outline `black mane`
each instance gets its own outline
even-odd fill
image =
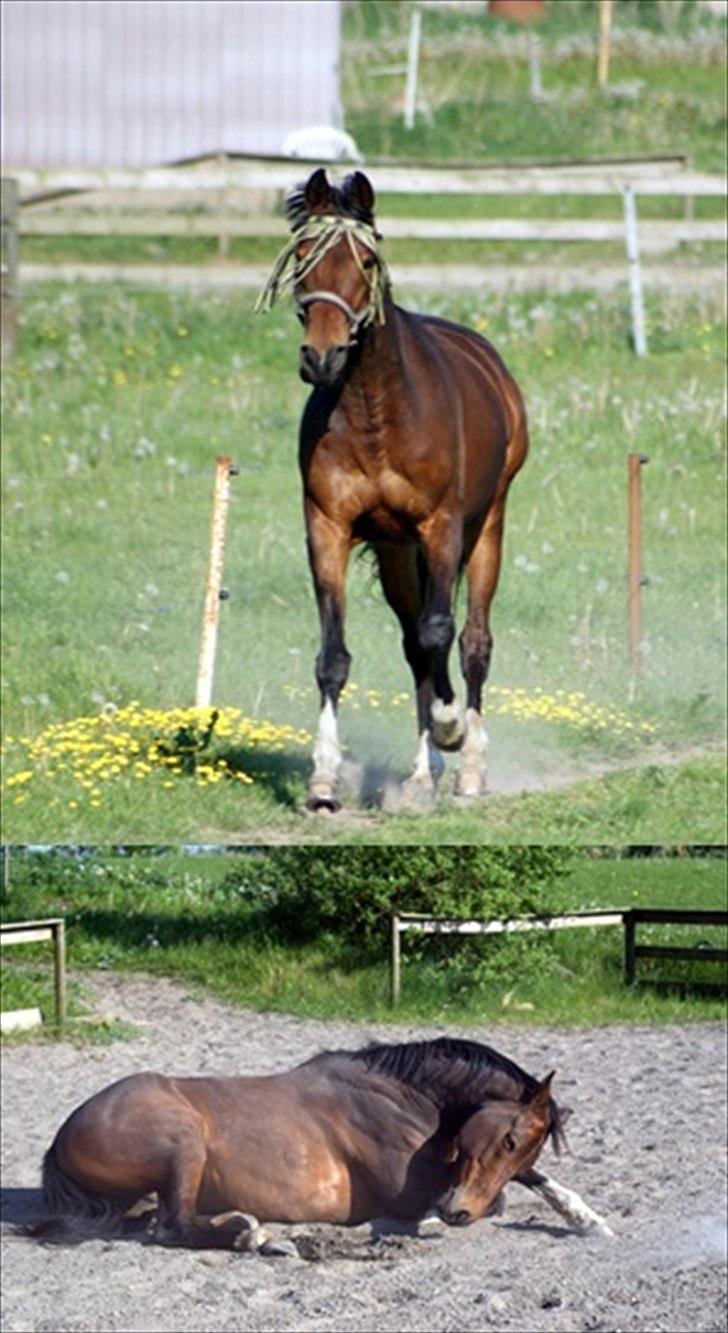
[[[364,1063],[367,1068],[386,1075],[419,1091],[437,1093],[442,1099],[443,1110],[459,1111],[463,1121],[489,1100],[510,1097],[526,1104],[539,1088],[539,1081],[501,1053],[486,1045],[464,1039],[443,1036],[431,1040],[392,1044],[371,1043],[358,1051],[342,1050],[322,1053]],[[569,1113],[551,1098],[549,1134],[557,1156],[565,1139],[563,1128]],[[507,1088],[508,1081],[515,1085],[511,1090]]]

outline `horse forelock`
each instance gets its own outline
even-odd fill
[[[331,200],[320,210],[310,210],[305,195],[307,182],[299,182],[287,195],[285,207],[286,217],[294,234],[305,226],[310,217],[333,215],[352,218],[372,228],[377,239],[381,239],[375,228],[373,210],[364,207],[357,201],[348,196],[344,189],[335,185],[330,186]]]

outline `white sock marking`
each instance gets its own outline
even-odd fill
[[[614,1235],[605,1220],[587,1205],[576,1192],[560,1185],[550,1177],[543,1175],[541,1181],[526,1186],[539,1194],[556,1211],[581,1230],[588,1231],[594,1230],[606,1236],[612,1237]]]
[[[314,779],[325,779],[335,782],[342,760],[342,756],[338,740],[338,727],[336,714],[331,700],[327,699],[320,713],[317,738],[313,749],[314,769]]]

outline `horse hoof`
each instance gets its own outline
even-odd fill
[[[461,748],[464,736],[464,724],[462,716],[456,703],[446,704],[437,699],[433,703],[431,711],[431,731],[432,741],[438,749],[446,751],[453,751]]]
[[[258,1252],[265,1257],[284,1257],[296,1259],[300,1259],[299,1251],[293,1241],[286,1239],[273,1239],[266,1240],[260,1247]]]
[[[329,795],[317,794],[312,793],[308,796],[305,808],[309,813],[324,814],[336,814],[341,808],[341,803],[333,794]]]
[[[466,803],[477,800],[486,794],[485,778],[481,775],[465,775],[459,774],[456,778],[453,792],[454,796],[459,802]]]
[[[211,1219],[211,1225],[220,1236],[224,1236],[230,1243],[230,1248],[239,1252],[246,1252],[257,1250],[267,1239],[267,1233],[263,1232],[257,1219],[252,1215],[233,1210]]]
[[[403,811],[419,812],[431,810],[435,804],[436,792],[434,781],[412,776],[404,782],[393,805],[394,810]]]

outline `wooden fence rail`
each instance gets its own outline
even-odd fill
[[[63,918],[52,918],[30,921],[9,923],[3,922],[0,928],[0,946],[16,945],[51,941],[53,945],[54,969],[55,1020],[58,1028],[62,1030],[66,1019],[66,977],[65,922]]]
[[[728,926],[728,912],[694,909],[631,909],[615,908],[539,916],[535,915],[503,920],[485,920],[446,918],[416,913],[392,913],[390,920],[390,1002],[393,1007],[399,1002],[401,991],[401,935],[408,930],[423,934],[494,935],[575,928],[588,928],[619,925],[624,928],[625,952],[624,980],[626,984],[634,984],[637,959],[641,957],[659,957],[695,961],[728,962],[728,951],[724,949],[709,949],[702,943],[693,946],[639,945],[635,944],[635,928],[638,923]]]

